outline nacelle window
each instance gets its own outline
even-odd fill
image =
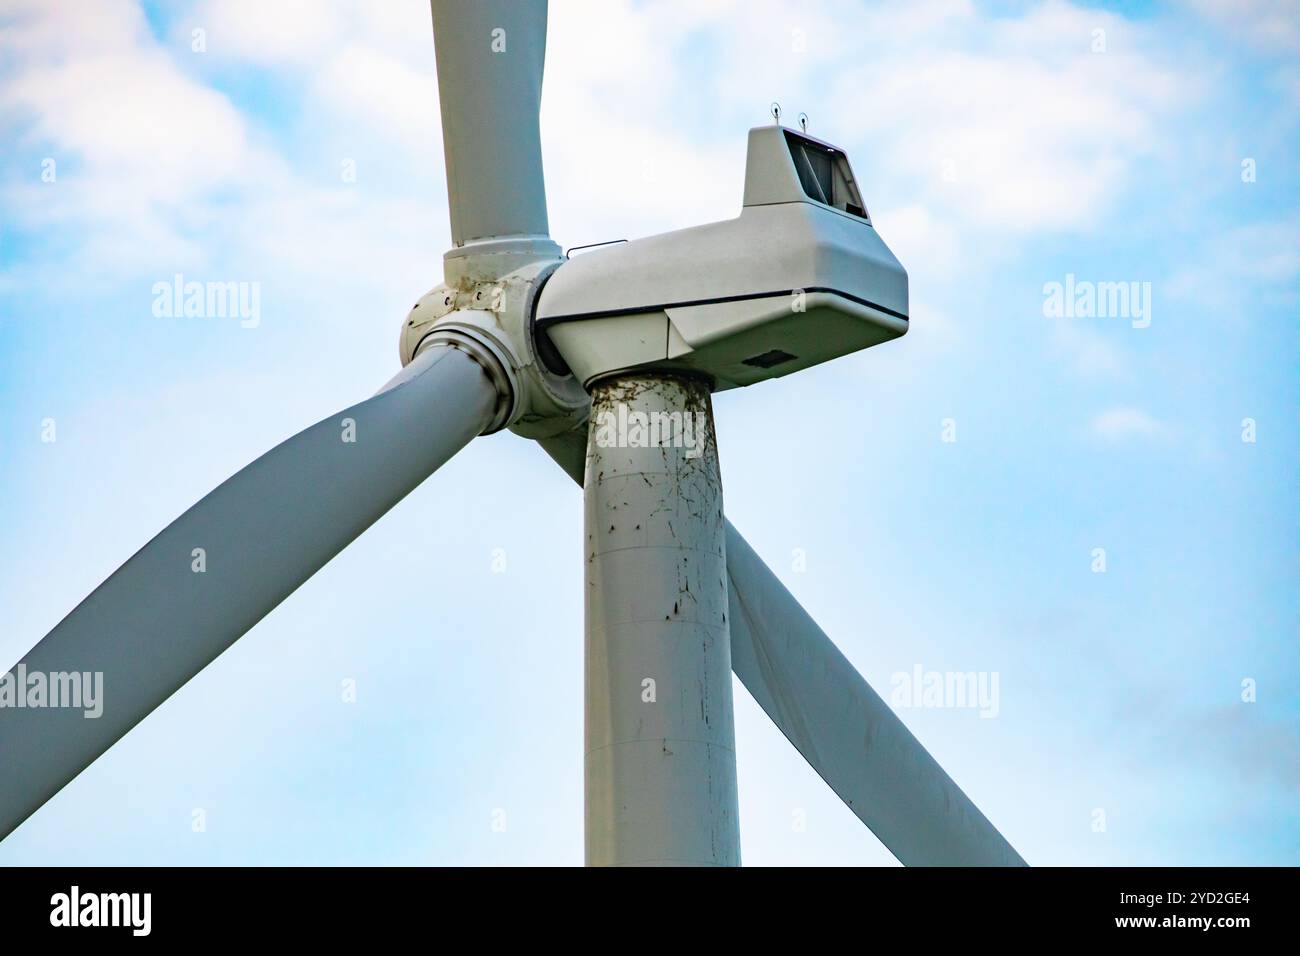
[[[809,198],[871,222],[854,180],[847,158],[841,151],[806,138],[787,130],[785,134],[795,168],[804,191]]]

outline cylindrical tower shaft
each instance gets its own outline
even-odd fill
[[[740,861],[724,520],[719,465],[709,392],[705,383],[657,374],[615,377],[594,386],[585,480],[586,742],[585,776],[586,858],[588,865],[738,865]]]

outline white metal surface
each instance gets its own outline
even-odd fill
[[[1024,861],[861,676],[734,528],[727,524],[732,668],[759,704],[816,771],[904,865],[953,866],[1024,866]]]
[[[549,239],[539,128],[539,113],[545,49],[547,8],[546,0],[431,0],[452,235],[455,248],[447,256],[448,271],[465,268],[493,272],[492,260],[520,255],[539,258],[558,258],[560,249]],[[458,260],[481,259],[475,266]],[[501,272],[518,267],[510,263]]]
[[[585,420],[590,401],[586,392],[572,376],[555,374],[538,358],[530,322],[536,291],[556,263],[532,260],[501,276],[475,281],[463,276],[460,281],[441,284],[420,298],[403,323],[400,341],[401,360],[407,364],[421,347],[446,337],[475,342],[494,356],[505,374],[511,398],[510,406],[493,428],[505,426],[526,437],[540,437],[573,428]]]
[[[707,375],[717,391],[782,376],[897,337],[908,331],[907,274],[865,216],[849,212],[861,202],[845,156],[835,150],[827,160],[826,188],[842,207],[810,197],[799,181],[786,131],[775,126],[751,130],[745,204],[737,218],[599,248],[560,265],[541,292],[535,319],[580,380],[587,384],[604,376],[625,371],[655,369]],[[800,137],[798,149],[834,150],[817,141]]]
[[[744,207],[737,218],[602,247],[569,259],[549,281],[539,302],[538,317],[544,324],[603,315],[652,311],[667,305],[733,300],[795,290],[831,289],[852,298],[875,303],[879,308],[906,317],[908,308],[906,272],[871,225],[808,201]]]
[[[738,865],[740,861],[729,639],[727,584],[720,475],[707,386],[670,378],[627,378],[598,384],[594,390],[585,484],[586,628],[586,739],[585,762],[586,858],[588,865]],[[677,414],[681,428],[665,447],[638,447],[637,415]],[[691,416],[690,437],[683,416]]]
[[[439,346],[423,353],[379,394],[324,420],[274,448],[219,486],[158,534],[80,604],[20,661],[29,674],[102,674],[102,716],[88,720],[79,708],[0,708],[0,839],[5,836],[485,428],[499,399],[485,371],[464,351]]]
[[[749,135],[743,205],[752,206],[800,201],[813,202],[871,222],[846,154],[833,145],[810,136],[805,132],[798,133],[781,126],[769,125],[751,129]],[[819,190],[818,195],[810,195],[801,178],[799,166],[807,164],[803,153],[807,148],[828,156],[827,167],[832,181],[830,196]],[[851,214],[846,207],[853,202],[861,209],[859,213]]]
[[[766,713],[816,771],[901,862],[910,865],[1024,865],[1024,861],[943,770],[846,659],[728,520],[725,524],[728,581],[731,668]],[[583,478],[583,443],[577,432],[541,440],[542,448],[579,484]]]

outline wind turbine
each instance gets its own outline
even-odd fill
[[[856,671],[725,518],[710,394],[799,370],[906,333],[907,275],[874,230],[844,152],[779,124],[750,131],[743,209],[738,218],[566,257],[549,236],[538,123],[546,28],[546,0],[432,0],[453,248],[445,254],[445,281],[418,301],[401,328],[402,370],[373,396],[286,440],[226,481],[163,530],[84,600],[16,665],[14,673],[103,672],[105,707],[96,721],[71,708],[0,707],[0,835],[2,839],[474,437],[507,428],[536,442],[585,489],[585,853],[588,864],[740,864],[731,680],[732,671],[806,760],[902,863],[912,865],[1020,865],[1025,863]]]

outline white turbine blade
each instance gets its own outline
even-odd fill
[[[539,132],[539,114],[546,34],[546,0],[431,0],[452,235],[455,246],[491,238],[549,235]]]
[[[811,765],[877,837],[904,865],[955,866],[1025,866],[1024,861],[853,667],[729,522],[726,543],[730,598],[733,670],[763,709]]]
[[[27,692],[19,675],[102,674],[102,715],[88,719],[84,708],[0,706],[0,840],[17,826],[486,427],[491,420],[499,395],[482,368],[466,352],[437,346],[422,354],[375,396],[313,426],[274,448],[222,484],[164,529],[93,592],[14,667],[18,694]]]
[[[731,656],[733,670],[759,704],[806,760],[894,855],[905,865],[1022,866],[1026,864],[855,669],[728,521],[726,543],[729,585]],[[585,443],[580,430],[538,442],[579,485],[583,482]]]

